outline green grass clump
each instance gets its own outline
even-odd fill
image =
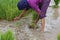
[[[60,32],[57,37],[58,39],[59,40],[60,40]]]
[[[4,33],[0,32],[0,40],[14,40],[14,39],[12,31],[8,31]]]
[[[33,21],[36,20],[37,16],[38,16],[36,12],[33,10],[32,13],[32,19]]]
[[[17,6],[18,0],[0,0],[0,19],[13,20],[14,16],[15,17],[17,16],[22,12],[18,10]]]
[[[54,0],[55,4],[54,7],[57,8],[59,3],[60,3],[60,0]]]

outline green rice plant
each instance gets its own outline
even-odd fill
[[[32,11],[32,19],[33,21],[36,20],[37,16],[38,16],[36,12],[33,10]]]
[[[0,18],[3,19],[1,18],[8,20],[13,20],[13,18],[19,15],[21,11],[18,10],[17,5],[18,0],[0,0]]]
[[[55,4],[54,7],[58,7],[58,5],[60,1],[60,0],[54,0]]]
[[[0,32],[0,40],[14,40],[14,39],[12,31],[8,31],[4,33]]]
[[[0,34],[0,40],[1,40],[1,32]]]
[[[60,40],[60,32],[57,37],[58,39],[59,40]]]
[[[0,19],[3,18],[1,19],[5,18],[5,12],[4,7],[3,9],[0,1]],[[3,14],[3,12],[4,12],[4,13]]]

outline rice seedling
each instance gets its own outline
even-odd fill
[[[32,19],[33,21],[36,20],[37,16],[38,16],[36,12],[33,10],[32,11]]]
[[[60,0],[54,0],[55,4],[54,6],[55,8],[58,7]]]
[[[8,31],[4,33],[0,32],[0,40],[14,40],[14,39],[12,31]]]
[[[58,40],[60,40],[60,32],[57,37]]]

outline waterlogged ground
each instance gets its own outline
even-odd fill
[[[14,39],[19,40],[57,40],[57,35],[60,31],[60,8],[53,8],[49,7],[47,13],[46,21],[45,28],[45,32],[43,33],[40,32],[39,29],[29,29],[28,26],[31,22],[32,20],[31,16],[32,18],[32,14],[30,14],[26,17],[22,18],[22,19],[15,22],[11,21],[13,22],[9,22],[4,20],[0,20],[0,31],[4,32],[8,30],[9,29],[11,29],[13,32],[16,38]],[[38,24],[40,28],[41,26],[40,27],[41,23],[41,22],[39,20]]]

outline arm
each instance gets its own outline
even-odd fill
[[[39,16],[41,11],[42,10],[40,10],[38,5],[35,3],[29,3],[30,7],[36,11]]]

